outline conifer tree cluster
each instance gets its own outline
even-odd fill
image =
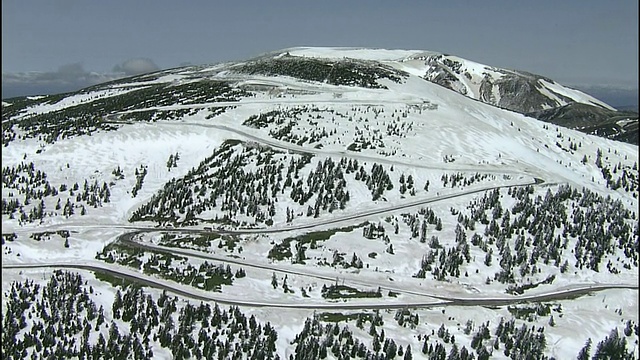
[[[441,178],[444,187],[451,186],[449,187],[454,188],[457,186],[466,187],[478,182],[486,180],[494,180],[496,179],[495,175],[491,174],[484,174],[476,173],[469,177],[462,173],[456,173],[454,174],[443,174]]]
[[[8,215],[9,219],[18,219],[20,224],[41,221],[46,217],[61,215],[67,217],[74,215],[78,209],[81,216],[87,214],[85,205],[96,208],[110,202],[111,191],[109,186],[104,180],[101,185],[96,178],[91,184],[85,179],[82,189],[77,182],[70,186],[66,184],[52,185],[47,179],[46,173],[36,168],[33,162],[27,163],[23,162],[15,167],[4,167],[2,173],[2,180],[3,188],[8,190],[8,197],[2,199],[2,215]],[[57,197],[57,201],[53,204],[53,197]]]
[[[418,212],[413,214],[405,213],[401,214],[403,222],[409,227],[411,234],[411,239],[418,238],[421,243],[425,243],[427,239],[427,232],[429,225],[433,225],[435,230],[438,231],[442,230],[442,221],[431,208],[420,208]]]
[[[261,323],[253,315],[247,316],[237,307],[222,309],[216,304],[181,304],[176,297],[169,297],[164,291],[157,300],[138,287],[129,286],[122,291],[118,288],[110,310],[96,305],[93,287],[87,287],[79,273],[56,271],[44,287],[31,281],[14,282],[5,296],[6,304],[3,308],[2,320],[3,330],[1,347],[3,358],[11,359],[34,358],[93,358],[116,359],[149,359],[154,357],[153,347],[159,346],[168,350],[175,359],[236,358],[277,359],[276,348],[277,333],[270,323]]]
[[[22,283],[13,283],[9,292],[6,310],[3,314],[2,354],[4,358],[96,358],[115,358],[115,354],[125,353],[131,359],[142,359],[151,357],[153,353],[149,341],[139,334],[133,333],[121,335],[116,323],[108,320],[109,314],[102,306],[98,307],[92,298],[93,290],[83,285],[84,281],[79,274],[69,272],[55,271],[46,285],[41,286],[30,281]],[[28,317],[30,326],[25,323]]]
[[[414,330],[418,325],[420,320],[418,314],[412,312],[405,308],[406,309],[398,309],[395,314],[394,318],[399,325],[404,327],[408,326]]]
[[[504,318],[501,318],[500,322],[497,327],[495,333],[495,339],[492,345],[495,350],[501,349],[500,342],[504,348],[503,353],[512,359],[526,358],[529,357],[537,359],[549,359],[544,353],[546,347],[546,338],[544,334],[544,327],[536,327],[533,325],[530,327],[523,323],[520,327],[517,327],[514,318],[504,322]]]
[[[405,348],[392,338],[385,336],[384,329],[380,330],[376,328],[383,325],[382,317],[377,313],[370,318],[369,334],[371,338],[371,346],[368,340],[363,340],[354,335],[347,325],[341,327],[337,324],[323,324],[317,315],[306,319],[304,327],[296,336],[290,345],[295,345],[295,352],[292,359],[326,359],[330,358],[341,359],[371,359],[378,360],[398,358],[403,359],[413,359],[413,353],[409,344]],[[364,325],[362,318],[358,317],[357,327],[362,329]]]
[[[363,236],[367,239],[375,239],[383,237],[385,237],[385,229],[382,225],[381,223],[376,224],[369,222],[371,223],[369,223],[363,227]]]
[[[182,109],[172,109],[168,110],[162,109],[156,109],[137,111],[130,112],[119,115],[118,120],[114,123],[118,124],[124,122],[128,123],[139,122],[153,122],[165,120],[171,120],[180,119],[186,116],[194,115],[203,110],[199,108],[184,108]],[[227,107],[216,108],[215,114],[221,114]]]
[[[608,188],[615,190],[621,189],[628,193],[631,193],[634,198],[638,197],[639,182],[638,171],[638,166],[636,162],[631,166],[623,165],[620,161],[611,168],[609,162],[602,159],[603,155],[602,151],[598,148],[596,152],[596,156],[595,165],[599,168]],[[607,156],[605,160],[609,160]]]
[[[16,125],[21,131],[20,139],[36,138],[47,143],[53,143],[60,139],[84,135],[91,135],[100,130],[105,131],[116,130],[119,126],[106,122],[102,117],[95,114],[108,114],[146,108],[182,104],[199,104],[208,102],[237,101],[242,97],[251,95],[242,89],[234,88],[224,81],[204,80],[179,84],[155,84],[142,86],[123,93],[105,97],[92,97],[87,101],[55,111],[23,117],[19,121],[3,122],[3,145],[7,146],[16,138],[16,133],[11,128]],[[156,116],[156,119],[181,117],[192,110],[172,110],[161,116]],[[151,120],[151,114],[138,114],[131,112],[127,120]],[[48,97],[40,101],[43,103],[54,103],[56,98]],[[12,112],[6,114],[3,106],[3,118],[17,115]],[[58,97],[68,96],[70,94],[62,94]],[[84,90],[90,93],[91,87]],[[36,103],[29,103],[32,107]]]
[[[510,208],[503,208],[504,191],[498,189],[486,192],[483,196],[471,201],[463,212],[452,208],[451,213],[458,221],[453,234],[454,244],[443,247],[433,232],[443,229],[440,220],[433,216],[425,215],[425,221],[420,221],[416,214],[402,214],[404,222],[409,228],[412,238],[418,238],[430,247],[421,260],[420,267],[414,276],[422,278],[431,273],[436,279],[445,280],[450,276],[457,277],[462,273],[468,276],[463,265],[471,261],[471,247],[477,247],[484,252],[484,265],[490,268],[496,259],[500,267],[492,279],[509,285],[507,291],[520,293],[539,284],[552,282],[555,275],[531,284],[529,278],[540,278],[541,266],[550,265],[559,269],[560,273],[566,273],[571,267],[596,271],[605,270],[616,275],[622,268],[631,269],[638,266],[638,241],[637,215],[626,208],[620,200],[602,196],[585,188],[579,190],[566,185],[560,185],[555,192],[550,189],[543,195],[535,195],[533,186],[509,188],[506,195],[513,199]],[[434,222],[435,228],[430,227]]]
[[[135,170],[136,182],[133,187],[131,191],[132,197],[136,197],[139,191],[142,187],[144,180],[144,179],[148,172],[147,170],[147,166],[141,165],[140,168]]]
[[[323,161],[318,162],[316,168],[310,172],[304,184],[300,179],[292,185],[291,199],[303,205],[315,195],[316,197],[315,204],[308,207],[307,216],[311,216],[318,217],[322,209],[331,213],[338,209],[343,210],[350,197],[347,187],[347,182],[344,176],[343,168],[348,164],[346,159],[342,158],[340,162],[336,163],[330,157]]]
[[[496,274],[496,279],[502,282],[512,282],[516,274],[512,267],[520,267],[518,272],[521,277],[536,273],[538,260],[556,266],[563,272],[567,270],[571,260],[568,255],[563,255],[568,248],[570,239],[576,242],[573,248],[574,266],[578,268],[586,267],[598,272],[602,262],[608,254],[613,254],[620,248],[626,257],[622,265],[628,268],[637,267],[638,255],[632,249],[637,247],[637,238],[634,239],[632,225],[638,219],[626,209],[620,200],[604,197],[585,188],[580,191],[567,185],[561,185],[554,194],[549,188],[544,197],[540,195],[533,198],[533,187],[511,188],[508,193],[516,201],[510,209],[502,210],[498,201],[499,195],[497,190],[492,192],[479,201],[471,204],[470,210],[471,216],[470,220],[462,219],[463,223],[476,220],[486,224],[484,236],[473,234],[472,243],[487,252],[492,244],[496,244],[502,270]],[[484,211],[493,208],[490,222]],[[613,272],[614,265],[609,265],[609,271]]]
[[[170,171],[172,167],[173,168],[177,167],[177,162],[180,158],[179,153],[177,152],[174,154],[170,154],[166,165],[169,172]]]
[[[299,114],[301,113],[301,109],[294,107],[283,110],[273,110],[261,113],[256,115],[252,115],[244,121],[242,125],[250,127],[259,129],[268,127],[271,125],[280,125],[284,124],[285,120],[293,118],[294,119],[299,119]]]
[[[111,263],[115,263],[136,269],[147,275],[156,275],[165,279],[192,286],[209,291],[221,291],[222,285],[232,285],[234,278],[240,278],[246,276],[245,271],[241,268],[234,272],[229,265],[217,264],[205,261],[198,265],[191,262],[188,258],[163,252],[145,251],[134,249],[117,244],[109,244],[100,252],[96,255],[96,259]]]
[[[629,343],[626,338],[632,334],[625,329],[625,336],[620,335],[617,328],[611,330],[610,334],[596,345],[595,349],[592,348],[592,341],[590,337],[578,354],[577,359],[580,360],[588,360],[591,352],[593,350],[593,355],[590,359],[623,359],[628,360],[635,359],[634,349],[629,348]],[[636,325],[635,335],[637,340],[638,333]]]
[[[288,155],[269,149],[264,149],[249,143],[241,145],[233,141],[227,141],[197,167],[189,171],[184,177],[170,181],[146,203],[136,210],[131,217],[131,221],[154,220],[160,222],[173,222],[181,224],[195,224],[202,220],[199,215],[210,210],[216,218],[206,219],[221,222],[231,222],[240,215],[253,218],[254,224],[261,223],[271,224],[277,215],[276,202],[282,199],[281,194],[285,194],[299,206],[294,209],[288,208],[285,221],[289,222],[306,208],[306,215],[317,217],[323,211],[331,212],[344,209],[350,198],[344,169],[349,167],[352,163],[344,158],[337,162],[330,158],[318,161],[315,168],[303,179],[298,172],[313,160],[309,155]],[[287,158],[290,165],[285,166]]]
[[[381,198],[384,192],[393,189],[393,184],[383,165],[375,163],[371,166],[370,175],[364,168],[364,166],[360,166],[355,175],[355,179],[365,183],[372,194],[372,200],[375,201]],[[357,169],[357,161],[353,166]]]
[[[275,215],[275,197],[283,188],[282,177],[283,163],[273,160],[277,153],[271,150],[264,151],[242,146],[238,146],[237,142],[227,141],[209,157],[202,161],[198,167],[191,170],[182,178],[171,180],[146,203],[136,210],[132,216],[130,221],[153,220],[160,222],[170,221],[188,224],[197,223],[196,215],[216,209],[222,214],[222,219],[235,219],[239,214],[255,217],[256,222],[264,222]],[[256,166],[256,170],[247,170],[246,165],[253,162]],[[236,148],[243,150],[236,153]]]
[[[285,55],[280,57],[265,59],[249,62],[237,67],[236,70],[243,73],[273,76],[280,75],[294,77],[303,80],[328,83],[334,85],[344,85],[371,88],[387,88],[376,81],[380,78],[385,78],[400,83],[408,74],[380,64],[348,59],[334,61],[330,60]]]

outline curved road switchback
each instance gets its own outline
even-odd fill
[[[378,287],[382,290],[425,297],[432,299],[438,299],[451,304],[463,306],[494,306],[507,305],[515,302],[534,302],[560,300],[580,296],[593,291],[604,290],[616,288],[638,289],[638,285],[618,284],[606,284],[580,285],[574,288],[559,290],[551,293],[532,295],[520,295],[509,298],[470,298],[443,296],[405,288],[392,286],[357,278],[357,274],[343,274],[338,274],[339,281],[358,286],[363,286],[374,289]],[[137,241],[132,239],[141,232],[122,234],[117,240],[127,245],[147,250],[177,254],[222,262],[242,266],[299,276],[309,277],[327,281],[336,281],[336,275],[326,275],[300,270],[283,267],[271,264],[258,263],[236,258],[205,253],[195,250],[166,247]]]
[[[344,151],[336,152],[304,147],[285,142],[268,139],[231,127],[222,125],[184,122],[176,123],[167,122],[162,124],[185,126],[197,126],[217,129],[233,133],[241,137],[269,147],[302,154],[347,157],[366,161],[448,171],[467,171],[487,173],[498,173],[529,177],[528,181],[515,184],[507,184],[457,192],[432,198],[415,200],[382,208],[322,221],[283,228],[259,229],[213,229],[209,230],[169,228],[149,228],[126,225],[107,225],[111,227],[125,228],[133,230],[119,236],[116,241],[138,248],[215,260],[259,269],[312,277],[328,281],[334,281],[336,277],[275,266],[271,264],[263,264],[184,249],[164,247],[134,240],[135,236],[142,233],[161,231],[228,234],[230,235],[279,233],[297,230],[306,230],[347,221],[353,221],[435,202],[507,187],[538,185],[545,184],[544,180],[533,175],[528,171],[518,171],[501,169],[494,166],[461,165],[445,164],[433,165],[405,162]],[[201,300],[216,301],[225,304],[244,306],[313,309],[374,309],[446,306],[501,306],[523,302],[536,302],[567,299],[597,291],[618,288],[639,289],[634,285],[594,285],[565,290],[560,290],[542,294],[499,298],[464,298],[439,296],[397,287],[380,286],[381,289],[426,297],[426,301],[398,302],[352,301],[348,303],[334,302],[310,304],[270,302],[232,299],[224,296],[220,293],[208,293],[198,289],[160,280],[129,269],[125,269],[104,264],[51,264],[3,264],[3,269],[47,268],[72,268],[104,273],[133,281],[140,284],[170,291],[179,295]],[[274,103],[273,101],[246,101],[224,103],[189,105],[184,107],[238,106],[238,105]],[[109,114],[104,118],[107,123],[128,123],[119,120],[120,114]],[[378,285],[350,278],[350,282],[374,286]],[[368,101],[347,101],[351,103],[372,103]]]
[[[377,302],[353,301],[349,303],[341,302],[313,303],[290,303],[229,299],[220,293],[206,292],[196,289],[186,289],[179,285],[158,280],[126,269],[109,267],[102,265],[58,263],[45,263],[41,264],[2,264],[2,270],[49,268],[69,268],[104,273],[129,280],[144,285],[149,286],[198,300],[213,301],[223,304],[242,306],[300,309],[330,309],[334,310],[420,308],[448,306],[502,306],[530,302],[542,302],[556,300],[570,299],[594,292],[612,289],[638,289],[638,285],[630,285],[620,284],[583,286],[575,289],[557,291],[543,294],[524,296],[515,296],[508,298],[448,298],[435,301],[419,301],[383,303]]]

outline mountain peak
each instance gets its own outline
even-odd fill
[[[378,62],[437,84],[471,98],[496,106],[521,113],[528,113],[562,106],[575,102],[612,110],[616,110],[607,104],[578,90],[563,86],[547,77],[520,70],[514,70],[495,67],[468,60],[460,57],[427,50],[411,50],[356,47],[291,47],[264,54],[252,60],[279,59],[286,56],[317,59],[327,61],[337,61],[347,59]]]
[[[282,49],[277,51],[266,53],[272,56],[288,54],[292,56],[311,57],[329,59],[338,59],[349,58],[363,60],[386,61],[400,61],[422,53],[437,54],[433,52],[426,52],[422,50],[385,49],[381,48],[353,47],[309,47],[301,46]]]

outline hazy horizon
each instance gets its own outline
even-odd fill
[[[631,1],[581,1],[518,3],[502,0],[486,1],[480,6],[468,2],[390,3],[375,1],[304,3],[289,1],[266,3],[251,0],[221,5],[206,1],[193,1],[187,6],[169,1],[139,2],[132,3],[119,0],[99,3],[70,0],[55,1],[34,0],[26,2],[2,1],[2,98],[72,91],[112,79],[189,64],[200,65],[245,59],[267,52],[295,46],[346,46],[375,48],[429,50],[453,55],[492,66],[526,71],[548,77],[564,85],[580,89],[615,106],[637,105],[638,81],[638,3]]]

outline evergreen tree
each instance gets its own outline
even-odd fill
[[[588,360],[589,358],[592,342],[591,338],[589,338],[582,349],[580,351],[577,357],[577,360]]]
[[[404,353],[404,360],[412,360],[412,353],[411,346],[412,345],[408,344],[406,349]]]

